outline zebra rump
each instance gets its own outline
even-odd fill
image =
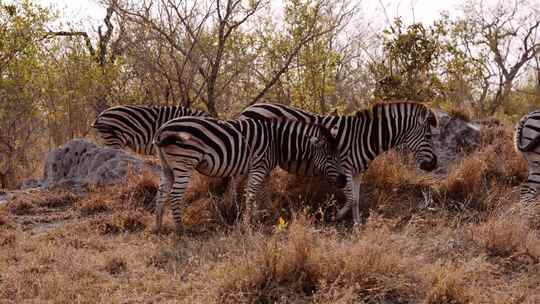
[[[520,191],[520,218],[525,225],[531,224],[540,214],[540,205],[537,198],[540,188],[540,110],[536,110],[522,117],[516,125],[514,140],[514,144],[517,151],[519,151],[527,162],[528,170],[527,180],[522,183]]]
[[[528,152],[533,150],[540,145],[540,110],[536,110],[522,117],[516,125],[515,131],[514,142],[516,150],[523,152]],[[526,134],[524,136],[524,130]],[[528,142],[525,145],[524,142]]]
[[[144,106],[124,105],[109,108],[100,113],[91,126],[96,129],[104,145],[118,149],[129,148],[137,153],[149,155],[154,153],[153,138],[159,128],[168,121],[175,118],[187,116],[207,117],[210,115],[203,111],[180,106]]]

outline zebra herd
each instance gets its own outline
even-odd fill
[[[248,182],[246,192],[246,210],[244,214],[244,223],[248,225],[256,195],[260,192],[267,177],[276,166],[285,166],[289,163],[298,162],[307,159],[311,161],[315,170],[335,182],[338,187],[345,186],[345,176],[340,164],[337,145],[330,131],[319,125],[287,120],[252,120],[222,121],[211,118],[189,117],[180,117],[166,123],[158,130],[154,139],[163,172],[159,194],[156,204],[156,228],[159,232],[162,223],[163,204],[170,192],[172,207],[177,233],[181,231],[180,202],[193,170],[197,171],[208,176],[225,177],[248,174]]]
[[[96,129],[104,144],[117,149],[128,148],[140,154],[157,154],[161,163],[162,173],[156,204],[156,231],[159,232],[162,221],[164,203],[170,198],[177,234],[182,231],[180,207],[183,195],[194,170],[208,176],[223,177],[248,176],[246,191],[246,209],[242,220],[249,225],[252,209],[256,208],[256,198],[271,170],[278,166],[294,174],[306,176],[323,175],[345,192],[346,204],[338,213],[338,220],[352,209],[354,224],[361,223],[360,207],[360,191],[361,173],[366,170],[370,162],[381,153],[397,146],[402,146],[414,153],[418,166],[425,171],[432,171],[437,165],[437,158],[432,145],[431,128],[437,126],[437,120],[433,111],[421,104],[409,102],[391,102],[379,104],[350,116],[319,115],[286,105],[270,103],[255,104],[247,108],[234,120],[220,120],[212,118],[205,112],[182,107],[171,107],[119,106],[110,108],[99,114],[92,126]],[[529,177],[522,187],[521,202],[527,204],[535,198],[537,189],[540,185],[540,111],[535,111],[522,118],[516,128],[516,146],[529,163]]]
[[[309,123],[316,123],[328,127],[337,128],[337,140],[343,168],[347,176],[347,184],[345,188],[346,205],[338,214],[338,219],[343,217],[352,207],[354,224],[358,224],[361,220],[359,204],[360,192],[361,172],[367,169],[370,162],[381,153],[399,145],[403,145],[415,154],[416,160],[422,170],[432,171],[437,166],[437,158],[432,148],[431,127],[437,127],[436,115],[422,104],[407,102],[395,102],[376,105],[370,109],[364,110],[350,116],[321,116],[288,106],[280,104],[257,104],[247,108],[240,115],[240,119],[259,119],[278,118],[303,121]],[[312,167],[307,160],[301,163],[295,163],[283,168],[290,172],[299,175],[314,175],[308,170]]]

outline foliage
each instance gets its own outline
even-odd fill
[[[426,29],[423,24],[417,22],[406,27],[398,17],[390,28],[383,31],[383,47],[384,55],[383,62],[373,64],[371,70],[378,82],[374,92],[375,97],[385,100],[390,99],[402,99],[424,101],[432,99],[437,95],[436,91],[440,86],[441,81],[436,73],[437,61],[443,51],[444,46],[441,41],[442,29],[432,27]]]
[[[33,142],[40,138],[33,132],[42,126],[42,118],[39,114],[39,105],[36,101],[43,95],[43,84],[46,80],[46,73],[42,73],[45,68],[41,60],[46,54],[41,44],[45,36],[45,24],[50,21],[51,17],[48,11],[32,4],[30,1],[26,0],[10,5],[0,3],[0,22],[2,30],[0,34],[0,107],[0,149],[0,187],[12,187],[16,177],[20,174],[27,174],[32,168],[32,160],[35,156],[27,152]],[[15,167],[17,163],[23,164],[20,168]]]
[[[407,99],[430,103],[435,107],[473,119],[485,117],[496,111],[506,121],[516,121],[520,116],[539,105],[540,87],[540,63],[536,27],[539,15],[524,2],[482,7],[475,1],[464,5],[466,12],[451,17],[442,14],[433,24],[406,23],[399,17],[383,31],[374,30],[365,19],[358,2],[349,0],[284,0],[277,10],[273,1],[226,1],[108,0],[101,2],[106,12],[98,27],[91,29],[83,23],[60,24],[57,19],[58,13],[42,7],[31,0],[18,0],[8,4],[0,3],[0,176],[0,187],[14,187],[21,178],[39,174],[39,161],[46,151],[76,137],[92,136],[90,125],[96,115],[107,106],[122,104],[180,104],[204,109],[221,118],[232,118],[247,105],[263,101],[286,103],[319,113],[328,113],[336,108],[341,113],[352,112],[374,100]]]
[[[388,29],[384,30],[382,35],[384,56],[381,62],[375,62],[370,67],[372,73],[377,82],[374,92],[375,97],[382,100],[403,99],[424,102],[429,101],[438,104],[448,103],[460,106],[471,104],[473,89],[478,78],[477,68],[478,62],[470,57],[456,44],[455,33],[455,23],[451,21],[444,15],[431,25],[426,27],[421,23],[414,23],[407,26],[398,17]]]

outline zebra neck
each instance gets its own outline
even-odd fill
[[[406,121],[398,117],[392,117],[392,109],[380,107],[373,112],[368,110],[361,111],[354,115],[342,116],[326,116],[321,119],[321,124],[328,128],[338,127],[337,139],[342,153],[359,153],[364,161],[371,161],[380,154],[397,146],[403,142],[406,134]]]
[[[370,139],[367,142],[369,149],[374,154],[372,159],[376,157],[377,155],[396,147],[404,142],[409,128],[409,121],[405,115],[400,115],[399,109],[389,105],[374,108],[372,111],[366,111],[362,114],[362,118],[366,121],[365,125],[367,137]]]
[[[277,164],[284,165],[294,162],[299,162],[308,156],[307,146],[313,132],[313,129],[303,123],[296,121],[289,120],[276,123],[265,123],[269,135],[268,140],[268,144],[272,151],[271,153],[276,156]]]

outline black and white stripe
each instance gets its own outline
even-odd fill
[[[148,155],[154,154],[154,147],[152,141],[157,130],[166,122],[172,119],[185,116],[209,116],[207,112],[180,106],[139,106],[126,105],[112,107],[100,113],[92,125],[98,132],[104,145],[118,149],[129,148],[137,153]]]
[[[528,179],[522,184],[520,194],[520,202],[523,208],[527,208],[534,203],[538,195],[538,190],[540,187],[540,110],[536,110],[522,117],[515,127],[515,146],[517,151],[519,151],[528,162]]]
[[[413,152],[421,169],[431,171],[436,167],[437,159],[432,147],[431,132],[431,127],[437,125],[436,117],[433,112],[421,104],[409,102],[394,102],[378,104],[369,109],[358,112],[352,116],[319,115],[285,105],[266,103],[256,104],[247,108],[240,114],[239,119],[283,118],[303,121],[309,123],[317,123],[329,128],[337,128],[337,139],[343,166],[347,175],[347,186],[345,190],[347,204],[338,214],[339,219],[352,207],[355,225],[360,223],[359,197],[360,175],[374,158],[383,152],[397,146],[403,146]],[[287,168],[288,172],[304,175],[314,175],[308,170],[311,166],[304,164],[295,164]]]
[[[168,122],[159,129],[154,140],[163,171],[158,198],[156,204],[156,231],[161,229],[164,202],[170,197],[177,232],[181,232],[181,223],[180,204],[187,185],[194,170],[208,176],[225,177],[248,174],[248,181],[246,191],[246,209],[243,220],[248,223],[255,200],[255,196],[262,188],[265,180],[273,168],[304,160],[308,160],[315,170],[335,182],[340,187],[344,187],[346,180],[339,158],[337,143],[328,129],[318,125],[289,120],[240,120],[222,121],[211,118],[183,117]]]

